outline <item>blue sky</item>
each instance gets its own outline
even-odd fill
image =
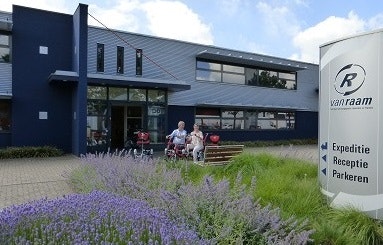
[[[84,0],[80,2],[89,5],[89,12],[110,28],[212,45],[232,49],[264,54],[313,63],[319,63],[319,45],[343,37],[367,31],[383,28],[383,0],[377,0],[217,0]],[[0,10],[10,12],[14,4],[72,14],[80,1],[64,0],[1,0]],[[89,24],[96,25],[94,21],[89,18]]]

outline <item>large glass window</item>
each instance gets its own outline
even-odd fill
[[[244,129],[244,111],[234,110],[222,110],[222,129]]]
[[[146,101],[146,89],[129,89],[129,100],[132,101]]]
[[[251,110],[236,110],[221,108],[196,108],[195,123],[200,125],[201,129],[207,130],[211,129],[234,130],[265,130],[288,129],[295,129],[295,113],[293,112]]]
[[[11,47],[10,42],[11,36],[2,34],[0,34],[0,62],[4,62],[8,63],[12,61],[11,60],[10,47]]]
[[[272,88],[289,89],[296,89],[296,72],[291,72],[275,71],[271,70],[240,66],[236,66],[232,65],[209,62],[205,61],[197,60],[196,78],[197,80],[206,81],[220,82],[240,84],[246,85],[268,87]]]
[[[88,100],[87,111],[87,146],[98,146],[107,145],[108,129],[107,109],[107,105],[106,101],[94,100]]]
[[[150,134],[151,142],[156,143],[160,143],[164,142],[166,133],[165,130],[165,114],[166,116],[165,106],[154,105],[150,105],[149,107],[148,105],[148,130]]]
[[[106,100],[107,98],[107,88],[105,87],[92,86],[88,86],[87,94],[87,98],[90,99],[95,99]]]
[[[166,92],[162,90],[148,90],[148,101],[151,102],[164,102],[162,103],[166,102],[166,96],[165,98]]]
[[[124,72],[124,47],[118,46],[117,47],[117,70],[116,72],[120,74],[123,74]]]
[[[104,44],[97,43],[97,72],[104,72]]]
[[[126,101],[128,93],[127,88],[111,87],[109,87],[109,99],[112,100],[119,100]]]
[[[10,101],[6,100],[0,100],[0,132],[3,131],[9,131],[11,128],[11,105]]]

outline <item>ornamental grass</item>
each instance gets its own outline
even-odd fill
[[[242,176],[239,172],[233,184],[227,179],[214,180],[212,176],[206,175],[198,182],[187,181],[186,172],[198,167],[181,161],[175,165],[170,165],[156,159],[152,160],[133,159],[129,154],[115,152],[106,154],[90,155],[83,156],[84,169],[87,173],[83,175],[76,173],[77,178],[72,178],[72,182],[78,189],[86,186],[85,190],[98,189],[146,201],[150,206],[163,210],[174,221],[188,224],[191,230],[196,230],[200,238],[216,244],[307,244],[313,231],[306,228],[306,222],[298,222],[294,218],[282,219],[280,215],[280,210],[269,206],[261,206],[258,200],[254,200],[253,195],[255,185],[247,186],[242,184]]]

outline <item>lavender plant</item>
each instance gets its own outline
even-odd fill
[[[248,194],[247,187],[241,184],[241,173],[231,188],[228,179],[214,182],[212,177],[206,176],[199,184],[185,183],[182,177],[180,169],[169,168],[157,161],[143,161],[134,159],[120,153],[100,155],[88,155],[83,159],[87,166],[93,166],[97,175],[96,180],[102,182],[106,190],[147,201],[151,206],[161,208],[176,222],[187,223],[191,229],[198,231],[200,237],[213,241],[219,244],[240,244],[244,243],[253,244],[305,244],[310,241],[309,237],[314,231],[305,230],[305,224],[296,222],[293,218],[286,220],[280,218],[279,210],[273,209],[269,206],[263,207]]]
[[[0,212],[0,244],[117,244],[210,244],[208,240],[201,240],[195,232],[181,223],[176,223],[168,218],[165,213],[156,209],[149,207],[145,202],[104,192],[95,191],[89,194],[77,194],[54,200],[41,200],[18,206],[9,207]]]

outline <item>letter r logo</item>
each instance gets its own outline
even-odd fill
[[[351,87],[352,86],[352,82],[351,82],[355,77],[356,79],[357,73],[349,73],[347,74],[346,74],[340,86],[341,87],[343,87],[345,83],[347,83],[347,87]]]
[[[366,72],[363,67],[357,64],[348,64],[340,69],[338,73],[336,75],[334,83],[334,87],[336,91],[344,96],[347,96],[359,90],[364,83],[366,76]]]

